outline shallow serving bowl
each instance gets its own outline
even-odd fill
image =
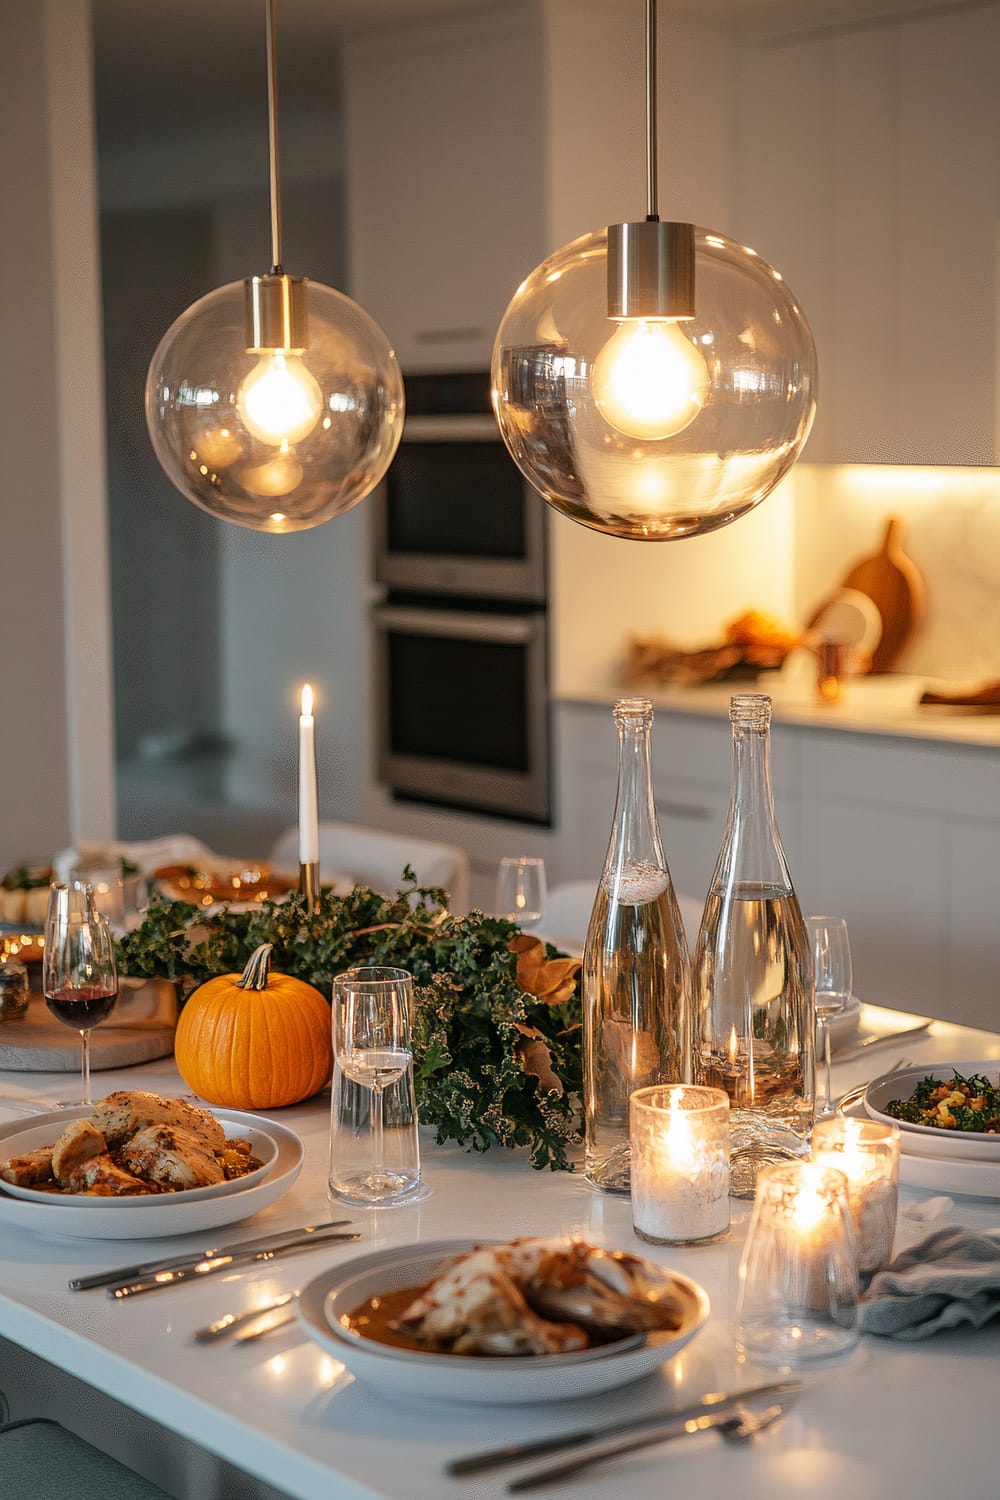
[[[565,1354],[514,1357],[461,1355],[398,1348],[373,1340],[346,1326],[347,1314],[375,1295],[425,1285],[447,1261],[476,1247],[481,1241],[459,1240],[398,1247],[357,1258],[319,1276],[302,1291],[296,1311],[307,1332],[359,1378],[399,1393],[433,1399],[504,1404],[573,1398],[612,1389],[651,1374],[675,1354],[700,1330],[709,1315],[709,1300],[703,1288],[689,1278],[646,1262],[646,1273],[689,1302],[689,1315],[678,1332],[624,1338],[609,1344]]]
[[[278,1157],[278,1146],[274,1136],[262,1128],[263,1122],[240,1113],[211,1111],[220,1122],[228,1139],[248,1139],[254,1156],[260,1158],[261,1166],[240,1177],[198,1188],[138,1196],[99,1196],[82,1193],[60,1193],[0,1182],[0,1189],[10,1196],[51,1207],[67,1204],[82,1204],[99,1212],[119,1213],[126,1208],[151,1212],[175,1209],[187,1203],[240,1193],[261,1183],[273,1169]],[[0,1128],[0,1159],[21,1155],[33,1150],[53,1145],[66,1125],[75,1120],[90,1118],[91,1107],[75,1106],[40,1116],[34,1116],[30,1125],[15,1120]]]
[[[956,1073],[966,1077],[972,1074],[982,1074],[995,1086],[1000,1078],[1000,1059],[945,1063],[926,1063],[901,1069],[881,1076],[868,1085],[863,1099],[864,1109],[869,1117],[897,1127],[901,1134],[901,1147],[904,1154],[970,1161],[990,1161],[1000,1163],[1000,1135],[981,1132],[955,1131],[898,1120],[886,1113],[886,1108],[893,1100],[910,1098],[918,1084],[928,1076],[946,1082]]]

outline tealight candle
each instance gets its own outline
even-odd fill
[[[739,1348],[767,1362],[798,1365],[843,1354],[856,1344],[858,1276],[846,1178],[841,1171],[802,1161],[783,1161],[765,1165],[758,1172],[754,1210],[740,1267],[737,1315]]]
[[[812,1134],[812,1158],[817,1164],[844,1172],[848,1185],[848,1202],[854,1226],[859,1270],[862,1275],[871,1275],[891,1259],[897,1215],[900,1133],[898,1129],[874,1120],[834,1116],[816,1122]]]
[[[634,1232],[642,1239],[659,1244],[695,1243],[718,1239],[728,1232],[730,1219],[729,1198],[729,1099],[722,1089],[684,1085],[659,1085],[634,1091],[630,1098],[631,1194]]]

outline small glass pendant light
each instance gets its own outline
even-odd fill
[[[188,308],[166,332],[152,359],[146,383],[146,421],[157,457],[169,478],[187,499],[218,518],[265,532],[290,532],[314,527],[349,509],[368,495],[383,476],[398,447],[404,416],[403,383],[398,361],[384,333],[359,305],[330,287],[285,273],[282,266],[277,120],[276,0],[266,0],[268,69],[272,266],[269,273],[219,287]]]
[[[810,328],[783,278],[751,249],[692,224],[660,221],[656,207],[656,3],[646,0],[647,218],[587,234],[556,252],[528,276],[508,306],[496,336],[492,362],[493,405],[502,436],[524,476],[555,509],[594,529],[631,539],[666,540],[708,533],[740,517],[763,500],[793,464],[809,434],[815,410],[816,356]]]

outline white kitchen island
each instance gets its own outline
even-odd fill
[[[628,1201],[592,1194],[579,1175],[532,1171],[521,1152],[474,1156],[424,1141],[429,1199],[410,1208],[354,1214],[363,1240],[115,1303],[102,1291],[69,1293],[67,1277],[166,1253],[343,1216],[326,1194],[327,1101],[323,1097],[275,1116],[302,1135],[306,1165],[289,1194],[252,1220],[205,1236],[121,1242],[43,1237],[16,1227],[16,1205],[0,1211],[0,1381],[16,1416],[44,1409],[140,1468],[183,1500],[238,1500],[236,1487],[205,1488],[170,1435],[178,1434],[296,1500],[493,1500],[503,1496],[506,1471],[461,1481],[443,1476],[445,1460],[470,1451],[649,1410],[674,1410],[707,1391],[750,1385],[763,1370],[737,1364],[733,1332],[737,1266],[750,1206],[734,1200],[731,1238],[707,1247],[668,1250],[640,1244],[632,1234]],[[568,1403],[500,1408],[434,1403],[379,1395],[291,1325],[242,1348],[196,1344],[191,1331],[225,1312],[257,1305],[358,1254],[412,1241],[560,1233],[583,1235],[606,1247],[637,1250],[700,1281],[712,1300],[706,1328],[660,1374],[606,1396]],[[936,1500],[959,1489],[965,1500],[990,1500],[996,1492],[995,1388],[1000,1325],[979,1332],[950,1332],[916,1345],[866,1337],[847,1359],[806,1376],[807,1388],[780,1423],[749,1445],[731,1446],[708,1434],[644,1451],[545,1494],[575,1500],[603,1500],[610,1493],[648,1500],[671,1494],[739,1494],[750,1500],[799,1500],[803,1497]],[[870,1077],[904,1053],[913,1061],[1000,1057],[1000,1037],[936,1022],[929,1033],[836,1065],[836,1089]],[[169,1060],[97,1076],[98,1091],[131,1086],[170,1092],[183,1088]],[[936,1222],[984,1228],[1000,1225],[1000,1200],[957,1196]],[[0,1073],[0,1096],[59,1098],[66,1076]],[[927,1231],[910,1217],[938,1193],[903,1189],[897,1245]],[[903,1024],[900,1018],[865,1010],[863,1028]],[[88,1399],[60,1407],[59,1391],[65,1378]]]

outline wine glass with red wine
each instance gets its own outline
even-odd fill
[[[47,1008],[59,1021],[78,1030],[81,1037],[82,1105],[92,1105],[90,1086],[90,1030],[105,1020],[117,1003],[118,987],[113,938],[108,922],[95,908],[93,887],[84,881],[51,885],[44,940],[42,982]]]

